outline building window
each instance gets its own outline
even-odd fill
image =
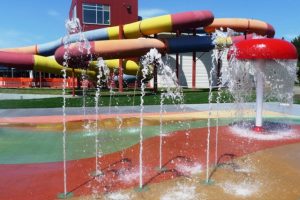
[[[93,24],[106,25],[110,25],[110,6],[106,5],[96,4],[83,4],[83,22],[86,24]]]

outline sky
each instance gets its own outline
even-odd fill
[[[269,23],[273,25],[276,31],[276,37],[280,38],[284,37],[285,39],[290,40],[300,35],[300,0],[250,0],[246,1],[240,0],[139,0],[139,15],[145,18],[150,17],[179,12],[198,10],[211,10],[216,18],[222,18],[226,17],[258,19]],[[0,24],[0,48],[16,47],[43,43],[51,41],[64,36],[66,32],[64,24],[67,18],[71,3],[71,0],[15,0],[5,1],[1,1]]]

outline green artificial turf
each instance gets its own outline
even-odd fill
[[[62,89],[58,89],[40,88],[0,88],[0,96],[1,94],[1,93],[6,94],[39,94],[56,95],[61,95],[62,93]],[[67,89],[66,92],[67,94],[71,94],[72,92],[71,90]]]
[[[102,90],[99,103],[99,106],[125,106],[140,105],[141,101],[141,96],[140,91],[136,91],[135,93],[133,89],[127,89],[123,93],[115,92],[111,93],[107,90]],[[56,98],[32,99],[4,100],[0,100],[0,109],[34,108],[57,108],[62,107],[63,103],[63,97],[54,97]],[[199,104],[208,103],[209,95],[209,91],[206,89],[199,89],[195,90],[191,89],[184,89],[183,92],[184,97],[182,103],[187,104]],[[7,93],[30,94],[52,94],[58,95],[62,94],[62,91],[57,89],[0,89],[0,93]],[[66,99],[66,107],[83,107],[83,100],[82,91],[75,91],[78,95],[74,97],[68,95]],[[160,105],[160,93],[154,93],[150,90],[146,90],[146,93],[144,97],[144,105]],[[86,107],[95,107],[95,89],[90,90],[86,91],[86,98],[85,96]],[[220,102],[226,102],[228,103],[233,102],[231,95],[225,90],[221,94]],[[215,103],[218,95],[217,91],[213,91],[212,103]],[[294,104],[300,104],[300,95],[295,95],[294,100]],[[164,102],[164,104],[174,104],[174,101],[167,99]],[[251,101],[255,101],[255,95],[249,100]],[[67,94],[71,93],[71,91],[67,89]]]
[[[0,100],[0,109],[28,108],[55,108],[62,107],[63,103],[63,97],[57,97],[55,98],[33,99],[4,100]],[[106,91],[103,93],[101,93],[99,104],[99,106],[123,106],[140,105],[141,101],[141,95],[139,90],[134,96],[133,90],[126,93],[114,93],[111,97]],[[188,104],[195,104],[208,103],[208,98],[209,92],[204,90],[205,91],[196,90],[198,91],[188,91],[190,90],[184,92],[184,97],[183,103]],[[160,105],[160,94],[158,94],[147,92],[144,98],[144,105]],[[83,106],[83,97],[81,96],[72,97],[68,96],[66,99],[66,107],[79,107]],[[95,95],[89,91],[85,98],[86,107],[95,107]],[[163,104],[174,104],[174,100],[166,99]],[[225,94],[223,101],[230,102],[230,99]],[[217,94],[214,92],[214,96]],[[212,101],[215,102],[215,100]]]

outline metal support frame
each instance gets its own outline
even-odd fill
[[[158,89],[158,83],[157,70],[157,66],[155,63],[153,71],[154,76],[153,79],[154,77],[153,91],[155,93],[157,93]]]
[[[219,86],[221,83],[221,78],[220,80],[221,73],[222,63],[222,59],[220,58],[218,58],[217,63],[217,85]]]
[[[192,57],[192,88],[195,89],[196,87],[196,52],[193,52],[192,55],[193,59]],[[193,36],[196,36],[196,29],[193,29]]]
[[[39,71],[39,87],[42,88],[42,73],[43,72]]]
[[[157,93],[158,89],[158,72],[156,63],[154,63],[153,76],[154,81],[153,86],[153,92],[156,93]],[[157,38],[157,34],[154,34],[154,38]]]
[[[123,59],[119,59],[118,78],[119,92],[123,92],[124,91],[123,86]],[[123,30],[123,25],[119,25],[119,37],[120,41],[122,39],[124,39]]]
[[[76,69],[72,68],[72,95],[74,98],[75,94],[75,70]]]
[[[176,75],[178,82],[179,80],[179,53],[176,53]],[[176,37],[179,37],[181,34],[179,30],[177,30],[176,35]]]

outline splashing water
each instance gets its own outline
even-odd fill
[[[68,32],[67,31],[69,37],[72,34],[77,33],[81,31],[80,20],[77,18],[73,18],[68,20],[65,22],[65,27]],[[70,37],[66,38],[69,39],[70,39]],[[70,41],[68,40],[67,40],[68,42]]]
[[[162,156],[163,158],[162,154],[163,138],[163,110],[164,112],[163,105],[163,100],[164,102],[163,94],[161,94],[160,101],[160,125],[159,129],[160,135],[159,133],[160,138],[159,151],[159,168],[162,169]]]
[[[113,89],[114,85],[114,72],[112,72],[114,71],[110,72],[110,81],[108,85],[109,85],[109,92],[110,96],[109,101],[109,114],[111,114],[112,100],[115,94],[114,89],[113,91],[114,87]]]
[[[191,186],[184,184],[176,184],[178,185],[170,190],[159,199],[164,200],[189,200],[202,199],[198,197],[200,196],[196,191],[196,186]]]
[[[67,194],[67,178],[66,161],[66,132],[67,134],[66,125],[66,74],[66,69],[68,66],[67,62],[64,62],[63,66],[65,67],[62,69],[63,75],[63,88],[62,92],[63,98],[63,104],[62,108],[63,116],[63,162],[64,180],[64,195],[66,198]],[[65,58],[68,58],[67,54],[65,52]]]
[[[76,41],[76,42],[80,42],[79,47],[79,51],[82,52],[85,50],[87,50],[87,53],[90,54],[90,49],[91,47],[89,42],[86,38],[82,30],[82,28],[80,24],[80,20],[77,18],[73,18],[71,19],[66,21],[65,26],[70,36],[67,41],[68,43]],[[71,36],[71,34],[74,34],[77,33],[75,36]]]
[[[164,113],[166,112],[164,108],[164,104],[165,100],[170,100],[176,105],[183,105],[183,94],[181,86],[178,83],[176,72],[171,68],[167,62],[163,62],[161,55],[156,49],[152,49],[153,62],[155,63],[158,68],[158,74],[160,74],[161,78],[161,82],[162,92],[160,96],[160,149],[160,164],[159,166],[161,170],[162,166],[162,162],[163,156],[162,157],[163,138],[164,134],[163,133],[163,122],[162,118]],[[165,57],[168,59],[168,56]]]
[[[300,136],[296,131],[292,129],[286,124],[282,124],[275,122],[267,122],[267,121],[263,123],[263,126],[268,130],[268,134],[257,134],[250,128],[254,126],[254,124],[250,122],[235,123],[237,124],[232,125],[230,129],[231,129],[232,134],[236,135],[240,137],[256,140],[272,141],[273,140],[287,140],[292,139],[299,138]]]
[[[234,32],[230,29],[228,29],[226,33],[225,31],[224,33],[222,29],[220,30],[216,30],[212,37],[214,45],[215,44],[216,44],[216,48],[212,51],[212,67],[209,74],[209,96],[208,100],[209,104],[209,108],[207,126],[208,131],[207,138],[206,160],[206,181],[208,184],[209,180],[209,166],[210,162],[209,158],[210,150],[210,145],[211,127],[211,123],[212,105],[213,95],[212,91],[215,84],[214,81],[214,77],[218,78],[217,79],[217,89],[218,89],[216,101],[217,103],[216,109],[217,109],[216,115],[217,114],[216,118],[215,147],[215,165],[217,164],[218,156],[218,146],[219,124],[219,106],[222,93],[221,88],[222,90],[222,86],[220,83],[222,82],[222,78],[219,73],[220,72],[220,68],[222,57],[226,54],[228,50],[227,48],[227,44],[220,44],[218,46],[216,41],[220,38],[226,38],[234,34]]]
[[[216,65],[213,65],[213,66],[210,72],[209,85],[209,96],[208,100],[209,104],[208,118],[207,125],[207,132],[208,130],[207,137],[206,160],[206,181],[208,184],[209,180],[209,168],[210,158],[209,160],[210,152],[210,144],[211,126],[211,120],[212,106],[213,92],[212,94],[213,82],[213,76],[215,73],[216,69]]]
[[[98,158],[101,156],[101,152],[99,150],[99,140],[98,135],[101,130],[100,130],[98,125],[99,121],[99,100],[101,96],[101,90],[102,82],[104,81],[106,82],[109,74],[109,70],[104,61],[102,58],[98,58],[97,65],[98,69],[97,82],[97,88],[95,96],[95,114],[96,112],[95,121],[95,167],[96,171],[95,174],[96,176],[101,174],[101,171],[99,166],[99,162]]]
[[[110,193],[105,196],[105,200],[130,200],[132,199],[132,195],[124,193],[118,192],[114,192],[116,193]]]
[[[132,183],[137,181],[138,179],[139,181],[140,173],[139,169],[134,168],[132,169],[131,170],[126,172],[127,173],[121,173],[118,177],[121,182],[126,183]]]
[[[231,194],[237,196],[243,197],[247,197],[251,196],[256,193],[258,193],[261,187],[262,187],[262,183],[258,182],[253,182],[246,180],[244,182],[238,183],[228,181],[219,185],[224,191],[226,193]]]
[[[63,114],[63,157],[64,163],[63,161],[64,181],[64,197],[66,198],[68,194],[67,191],[67,171],[66,166],[67,162],[66,153],[66,139],[67,135],[66,124],[66,78],[67,74],[66,71],[69,65],[70,56],[69,55],[69,50],[70,44],[72,41],[72,34],[77,33],[79,33],[80,38],[83,38],[84,38],[84,36],[81,29],[80,22],[78,18],[72,18],[71,20],[67,20],[65,24],[65,27],[67,31],[67,35],[63,38],[64,50],[65,48],[63,67],[62,71],[63,75],[63,89],[62,93],[63,97],[63,104],[62,108]],[[84,47],[88,47],[88,49],[90,48],[89,44],[87,40],[85,40],[84,45]],[[82,42],[82,40],[80,39],[78,41]]]
[[[165,112],[164,105],[165,100],[170,100],[176,105],[178,104],[183,105],[183,94],[182,89],[178,83],[177,77],[175,72],[167,63],[163,61],[161,54],[156,50],[158,49],[151,49],[147,55],[145,56],[146,64],[152,67],[149,69],[154,71],[155,66],[157,68],[158,73],[161,77],[161,82],[162,92],[160,96],[160,131],[159,160],[159,168],[162,169],[162,162],[163,158],[162,154],[163,138],[163,113]]]
[[[141,107],[140,112],[140,142],[139,163],[139,173],[140,171],[139,180],[139,187],[142,188],[143,188],[143,124],[144,120],[143,118],[144,106],[144,102],[145,90],[146,86],[145,81],[146,81],[148,76],[152,73],[153,69],[152,65],[150,64],[154,63],[152,61],[151,51],[141,58],[141,62],[142,68],[141,73],[142,71],[141,88],[140,107]]]
[[[220,72],[222,64],[222,60],[224,59],[224,55],[227,55],[228,50],[227,47],[220,48],[220,46],[218,49],[214,49],[212,55],[212,60],[213,66],[210,77],[211,87],[210,86],[209,100],[212,100],[212,96],[213,94],[211,93],[213,86],[212,87],[213,81],[213,76],[211,75],[215,75],[217,83],[217,88],[216,107],[216,119],[215,117],[216,122],[215,138],[215,163],[213,164],[217,165],[218,157],[218,150],[219,122],[219,107],[222,96],[222,87],[221,83],[222,81],[222,77],[220,76]],[[210,126],[210,123],[211,117],[209,116],[208,120]]]
[[[227,86],[235,101],[235,103],[240,104],[247,102],[253,101],[254,92],[254,88],[256,87],[258,73],[261,73],[264,81],[264,95],[263,97],[264,101],[275,101],[289,106],[293,104],[293,87],[294,83],[298,81],[296,76],[297,68],[297,60],[266,60],[262,61],[248,60],[239,60],[232,56],[230,61],[230,65],[222,75],[222,84]],[[243,117],[243,108],[239,114],[238,112],[239,117]],[[263,62],[263,66],[261,68],[258,64]],[[233,55],[234,55],[236,50],[235,49]]]
[[[63,168],[64,176],[63,174],[64,184],[64,194],[63,192],[64,197],[67,197],[68,192],[67,191],[67,169],[66,164],[67,166],[66,149],[66,139],[67,135],[66,122],[66,79],[67,75],[66,71],[68,67],[68,63],[70,58],[69,54],[69,50],[70,42],[69,44],[70,36],[75,30],[77,26],[78,21],[67,20],[65,24],[67,32],[67,35],[63,38],[64,50],[65,48],[63,67],[62,71],[63,75],[63,87],[62,91],[63,99],[63,104],[62,108],[63,116],[63,162]]]
[[[161,77],[160,79],[161,79],[160,83],[162,88],[163,88],[163,98],[172,100],[172,103],[176,105],[180,105],[178,106],[183,109],[184,108],[183,103],[184,102],[183,95],[182,87],[179,85],[177,77],[175,70],[171,68],[169,63],[168,62],[169,57],[168,55],[164,56],[166,57],[166,61],[164,62],[161,57],[161,54],[158,53],[156,49],[153,49],[153,53],[156,58],[156,62],[158,66],[158,72]]]
[[[198,174],[202,172],[202,165],[200,163],[186,164],[178,163],[180,164],[177,164],[175,168],[180,172],[186,175],[194,175]]]
[[[71,34],[76,33],[76,34],[75,38],[73,35],[73,38],[69,37],[68,41],[77,42],[79,42],[78,50],[82,53],[85,51],[87,51],[87,55],[90,55],[90,61],[92,61],[91,53],[90,51],[91,47],[90,43],[85,36],[82,30],[82,28],[80,24],[80,20],[77,18],[72,18],[71,20],[67,20],[66,25],[66,27],[69,33]],[[82,105],[84,120],[84,128],[90,131],[89,129],[90,125],[90,121],[88,121],[88,124],[85,124],[86,116],[86,94],[88,86],[88,82],[87,67],[85,66],[83,67],[86,67],[84,71],[83,69],[81,72],[82,84],[82,92],[83,94]]]
[[[137,70],[136,75],[135,79],[136,78],[134,86],[133,102],[132,105],[134,110],[135,103],[135,100],[136,92],[138,84],[138,75],[139,71]]]

